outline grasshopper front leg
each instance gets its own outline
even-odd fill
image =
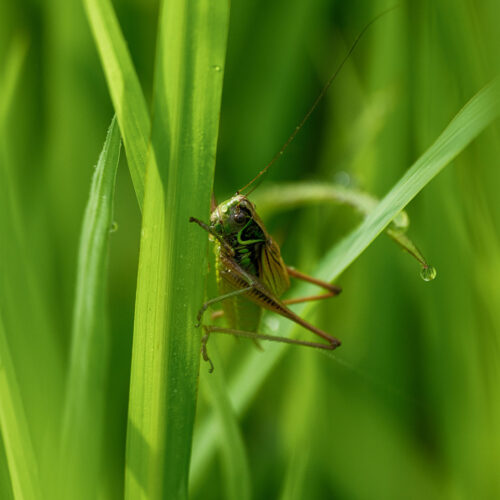
[[[201,324],[201,320],[204,313],[211,305],[218,303],[222,301],[236,296],[241,295],[251,290],[252,290],[253,286],[248,286],[248,287],[233,291],[223,295],[214,298],[207,301],[203,304],[198,312],[197,317],[197,322],[194,326],[199,327]]]

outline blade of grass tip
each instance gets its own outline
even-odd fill
[[[203,217],[208,214],[213,178],[229,15],[229,2],[225,0],[201,0],[197,2],[181,0],[161,4],[155,71],[154,105],[151,152],[148,159],[141,238],[134,330],[127,438],[125,492],[126,499],[186,498],[199,365],[200,331],[194,327],[197,312],[203,299],[204,284],[201,277],[206,266],[208,236],[189,221],[190,216]]]
[[[2,316],[0,312],[0,427],[3,438],[14,499],[34,499],[41,498],[41,488],[39,480],[38,466],[33,449],[32,443],[13,363],[11,358]]]
[[[216,368],[211,374],[206,370],[202,370],[202,378],[209,390],[209,395],[215,412],[216,412],[222,434],[221,447],[225,480],[223,481],[226,489],[226,498],[231,499],[243,500],[251,498],[251,484],[249,467],[244,443],[235,414],[228,396],[226,381],[222,369],[222,365],[216,343],[212,340],[210,348],[210,358]]]
[[[88,19],[98,50],[122,136],[131,176],[140,208],[142,209],[144,193],[144,179],[145,167],[147,163],[148,149],[151,125],[148,110],[141,86],[112,5],[109,0],[83,0]]]
[[[474,139],[497,118],[500,112],[500,79],[495,79],[478,92],[460,111],[431,146],[413,165],[356,229],[332,249],[322,260],[314,276],[333,281],[354,261],[417,194]],[[230,395],[234,409],[239,414],[245,411],[263,383],[285,352],[284,344],[270,344],[264,353],[251,352],[230,384]],[[219,435],[216,420],[210,416],[200,425],[199,438],[194,449],[192,463],[192,479],[193,483],[201,479],[203,472],[214,452]],[[287,337],[297,330],[295,326],[277,316],[277,331]],[[313,304],[306,304],[296,309],[298,314],[306,315],[312,310]],[[307,285],[296,287],[298,295],[310,293],[311,289]]]
[[[108,329],[106,312],[107,308],[107,268],[110,227],[113,219],[113,202],[115,181],[121,146],[119,129],[114,116],[109,128],[104,146],[99,158],[93,177],[89,198],[85,212],[80,240],[75,302],[73,316],[71,353],[64,411],[61,444],[61,461],[59,482],[61,487],[60,498],[86,499],[96,498],[100,473],[102,445],[101,441],[104,416],[106,377],[108,366]]]

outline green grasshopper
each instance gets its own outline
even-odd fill
[[[340,346],[340,340],[307,322],[293,312],[287,305],[333,297],[341,292],[340,288],[309,276],[285,265],[278,245],[267,232],[251,201],[244,195],[238,194],[219,205],[213,210],[209,226],[194,217],[189,220],[198,224],[213,236],[216,247],[216,271],[219,291],[221,295],[204,303],[197,316],[197,326],[200,325],[203,314],[209,306],[222,302],[223,310],[230,325],[238,325],[241,329],[212,326],[204,326],[205,334],[202,340],[202,353],[204,360],[210,363],[212,372],[213,368],[207,352],[207,343],[210,333],[222,333],[259,340],[277,341],[323,349],[332,350]],[[277,313],[297,323],[322,338],[326,343],[304,341],[282,337],[255,333],[260,321],[263,308]],[[325,289],[326,293],[297,299],[281,300],[280,296],[290,287],[290,277],[299,279],[313,283]]]
[[[286,265],[282,258],[279,246],[268,233],[253,204],[242,192],[251,186],[278,160],[308,119],[320,102],[367,29],[386,11],[369,22],[358,35],[345,56],[320,93],[307,113],[280,150],[263,170],[231,198],[218,205],[212,201],[212,211],[209,225],[191,216],[190,221],[196,223],[211,235],[215,245],[217,282],[220,295],[204,303],[197,316],[197,326],[200,326],[203,314],[211,306],[220,302],[230,327],[208,326],[204,325],[205,334],[202,339],[201,351],[204,360],[210,363],[209,372],[214,370],[207,352],[207,343],[211,333],[220,333],[260,340],[274,341],[305,346],[332,351],[342,344],[337,338],[307,322],[292,311],[288,306],[292,304],[329,298],[337,295],[342,291],[339,287],[317,279],[300,272]],[[269,310],[290,319],[321,338],[325,342],[313,342],[257,333],[263,309]],[[290,287],[290,278],[294,278],[312,283],[324,289],[326,293],[295,299],[283,300],[279,297]]]

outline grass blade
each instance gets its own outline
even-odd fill
[[[14,494],[12,490],[11,480],[10,475],[8,461],[6,454],[5,444],[3,440],[1,430],[0,432],[0,495],[2,499],[9,500],[14,500]]]
[[[207,213],[212,185],[228,24],[229,2],[202,0],[196,3],[180,0],[176,2],[164,2],[161,9],[155,73],[154,120],[152,131],[152,149],[147,167],[136,302],[128,424],[125,492],[128,499],[186,498],[195,407],[199,362],[200,332],[194,328],[196,313],[203,298],[203,285],[199,272],[206,264],[207,236],[187,222],[190,216],[202,216]]]
[[[202,379],[207,385],[213,407],[219,421],[221,432],[223,436],[220,440],[225,478],[224,482],[226,489],[226,498],[231,499],[246,500],[251,498],[251,484],[249,466],[243,439],[237,420],[228,395],[226,381],[222,369],[222,365],[217,347],[214,342],[210,351],[211,360],[217,368],[211,374],[206,370],[202,370]]]
[[[28,41],[26,37],[18,35],[13,41],[9,51],[8,56],[3,73],[0,79],[0,123],[3,127],[6,121],[8,112],[12,102],[14,94],[18,84],[23,65],[25,61],[28,49]]]
[[[3,436],[10,468],[15,460],[18,477],[13,478],[14,495],[33,490],[40,496],[47,486],[46,475],[53,458],[53,443],[57,425],[55,416],[60,410],[60,399],[62,372],[61,353],[56,343],[55,328],[51,321],[36,262],[31,257],[30,236],[27,232],[24,209],[12,167],[12,156],[9,146],[12,112],[16,93],[20,85],[22,72],[27,54],[27,38],[17,35],[11,42],[0,79],[0,289],[3,343],[4,373],[2,406],[5,403],[4,425],[10,427]],[[20,468],[24,460],[24,466],[34,470],[24,473]],[[17,447],[21,443],[26,450],[9,449],[10,445]],[[40,471],[41,483],[35,478],[37,465]],[[12,418],[20,419],[17,423],[11,422]],[[11,410],[20,413],[12,415]],[[17,367],[15,374],[12,366]]]
[[[146,103],[141,86],[112,5],[109,0],[84,0],[84,4],[92,31],[99,53],[123,139],[131,176],[139,205],[142,209],[144,193],[144,174],[147,161],[150,127],[150,119]]]
[[[33,449],[29,430],[13,364],[8,345],[2,316],[0,310],[0,398],[1,402],[0,409],[0,425],[8,463],[14,499],[35,499],[40,498],[41,491],[38,473],[38,466]]]
[[[306,443],[300,451],[294,451],[292,455],[286,472],[284,484],[280,497],[281,500],[292,500],[304,498],[305,480],[310,452]]]
[[[421,156],[367,217],[359,227],[331,251],[324,259],[324,264],[320,267],[318,272],[332,280],[339,276],[369,245],[384,229],[399,212],[446,166],[497,117],[500,111],[500,80],[496,79],[476,94],[462,109],[441,134],[429,149]]]
[[[500,80],[496,79],[481,90],[465,105],[432,145],[414,164],[358,227],[327,254],[314,275],[333,281],[357,258],[397,215],[420,191],[427,184],[488,126],[496,119],[500,111]],[[283,344],[267,345],[264,353],[250,353],[230,385],[230,395],[236,412],[241,413],[246,409],[273,368],[286,351]],[[203,470],[214,451],[218,435],[218,427],[214,418],[210,417],[200,426],[199,439],[194,449],[192,471],[192,481],[196,482],[201,479]],[[278,316],[277,330],[286,337],[297,329],[289,322]],[[314,307],[308,304],[296,309],[299,314],[306,315]],[[310,286],[301,286],[296,289],[299,296],[310,294]]]
[[[73,318],[72,345],[63,421],[61,449],[61,474],[59,479],[62,489],[61,498],[96,498],[99,479],[102,446],[101,441],[104,416],[105,388],[108,354],[107,307],[107,263],[110,227],[112,223],[114,188],[121,144],[119,129],[114,116],[109,128],[106,140],[93,176],[91,189],[82,226],[79,254],[75,304]]]

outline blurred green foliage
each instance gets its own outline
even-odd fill
[[[240,420],[254,498],[310,498],[369,499],[411,498],[490,499],[500,498],[500,361],[500,274],[499,131],[496,125],[485,132],[408,206],[412,236],[439,274],[431,284],[421,281],[416,264],[382,236],[338,280],[345,292],[336,300],[317,308],[313,322],[344,341],[335,360],[305,349],[289,348]],[[20,39],[28,44],[25,61],[1,131],[2,193],[12,197],[12,214],[2,206],[0,317],[7,335],[43,482],[54,481],[55,454],[47,440],[59,432],[64,375],[69,359],[72,309],[75,298],[78,241],[93,170],[114,110],[81,2],[74,0],[5,0],[0,3],[0,81],[11,50]],[[405,3],[371,27],[316,113],[268,176],[268,181],[319,180],[341,182],[382,197],[437,136],[462,105],[500,70],[500,5],[497,0],[428,0]],[[363,25],[391,4],[386,1],[274,0],[232,0],[214,192],[219,200],[232,195],[266,164],[294,129]],[[105,458],[100,497],[122,499],[131,350],[141,216],[124,158],[117,176],[115,216],[119,229],[111,235],[109,302],[111,343],[103,443]],[[330,246],[359,222],[359,217],[346,207],[316,206],[280,213],[265,222],[280,243],[286,262],[310,273]],[[151,101],[158,7],[157,1],[115,0],[114,5],[149,105]],[[192,498],[220,498],[228,490],[225,462],[217,455],[198,470],[192,482]],[[253,344],[224,337],[215,340],[226,380],[230,380]],[[213,411],[213,395],[203,375],[199,386],[198,425]],[[4,452],[0,453],[0,498],[9,498],[10,484]]]

